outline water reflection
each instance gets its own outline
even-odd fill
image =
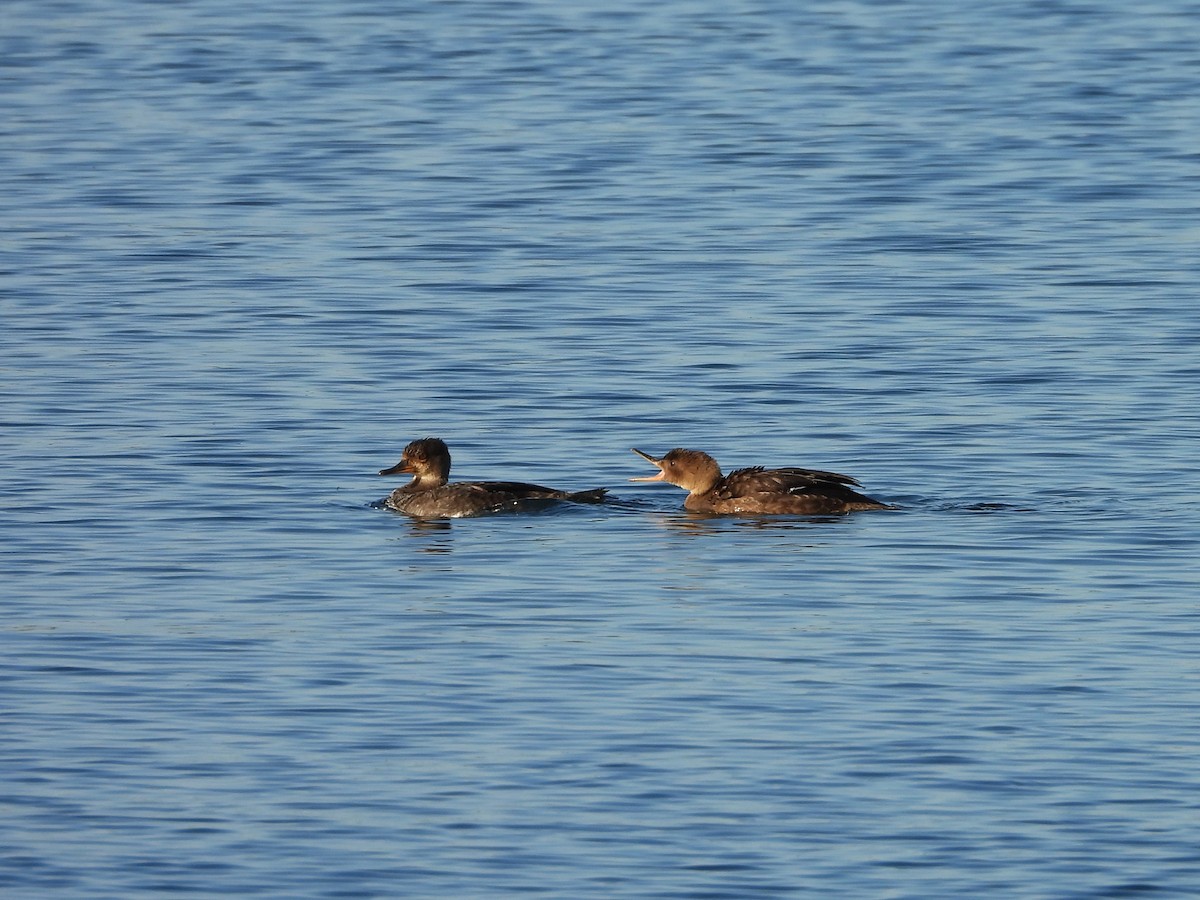
[[[424,519],[404,517],[404,534],[407,538],[416,540],[419,544],[416,548],[418,552],[433,554],[449,554],[453,549],[453,525],[450,519]]]
[[[661,527],[675,530],[681,533],[694,535],[743,532],[747,530],[776,531],[806,531],[848,522],[854,517],[847,515],[809,516],[733,516],[687,511],[680,511],[668,514],[660,513],[647,517]]]

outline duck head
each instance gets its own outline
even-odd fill
[[[661,458],[655,458],[644,452],[634,448],[633,452],[658,467],[660,471],[656,475],[631,478],[630,481],[664,482],[676,485],[692,493],[701,494],[713,489],[722,477],[720,467],[714,458],[704,452],[677,448],[670,451]]]
[[[437,438],[426,438],[413,441],[404,448],[401,459],[396,465],[380,471],[378,475],[413,474],[413,483],[426,487],[434,487],[442,485],[448,481],[451,463],[450,453],[445,442]]]

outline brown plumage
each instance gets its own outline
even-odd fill
[[[705,452],[677,448],[658,459],[636,449],[632,451],[660,468],[658,475],[630,479],[634,481],[659,481],[674,484],[688,491],[684,504],[687,510],[725,514],[781,514],[816,515],[875,509],[889,509],[893,507],[859,493],[851,487],[859,484],[855,478],[831,472],[791,467],[772,469],[761,467],[741,468],[724,477],[716,460]]]
[[[539,508],[553,501],[569,501],[583,503],[601,503],[605,500],[606,488],[572,493],[527,483],[493,481],[448,483],[451,459],[447,444],[438,438],[426,438],[411,442],[404,449],[399,463],[378,473],[382,476],[397,474],[413,474],[410,483],[394,490],[383,503],[389,508],[415,517],[436,518],[471,516],[494,512]]]

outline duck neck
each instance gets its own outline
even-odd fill
[[[406,486],[407,490],[414,492],[429,491],[444,486],[447,482],[447,478],[431,473],[426,473],[415,476],[411,482]]]

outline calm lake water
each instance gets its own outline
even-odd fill
[[[6,898],[185,897],[323,898],[1176,897],[1200,893],[1200,515],[1196,512],[1200,412],[1200,5],[1196,2],[688,2],[89,2],[8,0],[0,8],[0,502],[0,784],[0,891]],[[703,448],[726,466],[794,464],[846,472],[901,510],[826,519],[699,519],[683,514],[681,490],[627,480],[648,470],[631,448]],[[451,443],[457,476],[613,489],[614,504],[423,524],[371,505],[399,483],[376,477],[409,440],[432,434]]]

